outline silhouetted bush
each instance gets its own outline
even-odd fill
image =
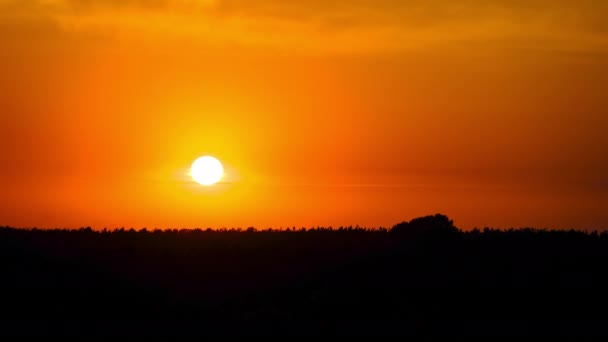
[[[402,222],[393,226],[390,232],[395,236],[403,238],[424,239],[446,239],[454,237],[460,232],[454,225],[453,221],[446,216],[441,214],[436,214],[413,219],[408,222]]]

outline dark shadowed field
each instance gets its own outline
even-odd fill
[[[240,336],[273,335],[285,338],[343,336],[450,338],[463,336],[510,337],[596,337],[608,335],[608,234],[526,229],[503,231],[488,229],[463,232],[455,228],[446,216],[436,215],[397,225],[390,230],[369,230],[356,228],[292,230],[286,231],[227,230],[223,231],[191,230],[144,231],[124,230],[98,232],[90,230],[19,230],[6,227],[0,229],[0,304],[2,315],[0,336],[64,336],[84,340],[103,340],[123,336],[162,340],[202,340]]]

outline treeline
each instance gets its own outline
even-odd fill
[[[230,233],[270,233],[311,232],[372,232],[381,233],[411,231],[430,233],[438,231],[455,232],[465,235],[494,234],[514,234],[523,235],[555,234],[572,236],[576,235],[581,236],[586,235],[597,237],[608,235],[608,231],[591,231],[571,229],[541,229],[528,227],[501,229],[488,227],[469,230],[461,230],[455,226],[453,220],[442,214],[436,214],[423,217],[415,218],[408,222],[401,222],[390,228],[380,227],[343,226],[335,227],[331,226],[301,227],[257,228],[252,226],[245,228],[240,227],[202,228],[175,228],[155,229],[141,228],[137,229],[121,227],[119,228],[95,230],[90,227],[82,227],[77,229],[57,228],[18,228],[7,226],[0,226],[0,231],[39,232],[64,233],[69,232],[105,234],[117,234],[132,233],[173,234]]]
[[[74,230],[56,230],[0,228],[0,299],[2,316],[0,334],[8,332],[44,336],[72,334],[91,340],[100,336],[101,340],[127,335],[141,338],[175,340],[176,336],[192,336],[196,339],[264,334],[295,338],[299,336],[385,336],[454,338],[463,335],[561,337],[570,335],[576,337],[602,334],[608,315],[608,233],[530,229],[491,229],[459,230],[448,217],[438,214],[400,223],[388,229],[370,229],[355,227],[277,230],[239,229],[212,230],[202,229],[141,230],[127,229],[96,231],[89,228]]]

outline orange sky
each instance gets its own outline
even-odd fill
[[[608,152],[608,1],[518,0],[476,1],[318,0],[0,0],[0,218],[0,224],[24,227],[269,227],[332,225],[388,226],[413,217],[440,212],[451,216],[459,228],[524,226],[595,229],[608,228]],[[209,153],[223,161],[227,173],[223,184],[204,189],[186,176],[193,159]]]

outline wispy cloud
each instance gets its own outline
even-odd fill
[[[367,51],[377,49],[403,49],[450,44],[509,42],[512,46],[572,50],[605,50],[608,45],[608,1],[527,0],[501,0],[489,2],[472,0],[460,1],[420,0],[338,0],[332,1],[314,0],[113,0],[0,0],[0,17],[51,18],[67,32],[100,31],[126,36],[156,35],[160,37],[193,36],[200,40],[225,41],[234,43],[321,50],[343,49]]]

